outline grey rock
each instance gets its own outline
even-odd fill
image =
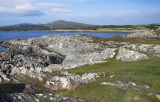
[[[126,38],[153,38],[157,37],[153,30],[138,30],[133,33],[126,35]]]
[[[112,41],[108,41],[103,43],[110,45],[109,46],[113,48],[117,47],[121,47],[130,43],[126,42],[122,42]]]
[[[137,90],[137,91],[141,89],[143,89],[148,90],[149,88],[148,87],[150,86],[146,87],[144,87],[148,85],[138,85],[134,82],[122,83],[121,81],[117,81],[116,83],[111,82],[107,82],[107,85],[113,86],[124,90]]]
[[[44,68],[43,71],[48,72],[46,71],[50,72],[55,71],[59,71],[63,69],[63,70],[65,69],[69,69],[85,65],[85,64],[89,64],[102,63],[107,62],[104,60],[108,58],[112,58],[114,57],[116,48],[108,48],[104,49],[104,50],[100,52],[96,52],[88,54],[76,55],[67,55],[65,59],[63,60],[62,64],[52,64]]]
[[[42,93],[38,94],[30,95],[31,94],[17,93],[12,93],[14,94],[10,94],[7,96],[7,100],[4,102],[41,102],[43,99],[43,101],[45,100],[47,102],[85,102],[85,101],[80,99],[76,99],[72,97],[60,95],[50,93],[46,94],[40,94]]]
[[[160,57],[160,45],[152,44],[129,44],[124,46],[138,51],[140,51],[145,52],[153,55],[156,56]]]
[[[107,85],[107,82],[101,82],[100,85]]]
[[[121,47],[119,49],[118,55],[116,56],[116,60],[122,59],[120,60],[125,61],[136,61],[145,59],[149,59],[149,57],[147,55],[140,53],[136,51],[131,50]]]
[[[122,81],[117,81],[117,83],[107,82],[107,85],[114,86],[124,90],[130,90],[128,89],[135,90],[139,90],[133,86],[129,86],[129,84],[125,83],[120,82]]]
[[[84,100],[72,98],[72,97],[65,96],[54,94],[49,93],[47,94],[38,94],[34,95],[39,99],[43,99],[42,98],[46,100],[46,101],[53,102],[86,102]]]
[[[8,101],[13,102],[41,102],[33,95],[26,94],[20,93],[16,93],[8,95],[7,99],[8,97]]]
[[[14,67],[12,70],[11,75],[17,74],[20,75],[18,74],[25,75],[26,75],[32,78],[37,78],[41,81],[44,79],[41,77],[45,77],[45,76],[41,70],[41,68],[39,67],[33,68],[19,67],[20,68]]]
[[[6,81],[10,81],[9,77],[4,73],[1,71],[1,68],[0,71],[0,77],[2,78]],[[1,78],[1,80],[2,80],[2,79]]]
[[[102,45],[103,44],[93,43],[93,39],[90,37],[83,36],[79,35],[70,36],[54,35],[49,35],[37,38],[25,39],[19,39],[4,41],[0,45],[8,48],[6,49],[8,50],[0,52],[0,63],[2,71],[6,73],[8,75],[12,75],[17,73],[20,74],[28,75],[31,77],[36,77],[40,78],[40,76],[43,76],[43,71],[47,71],[51,72],[55,70],[68,69],[73,68],[87,64],[102,63],[104,59],[105,59],[109,56],[113,57],[115,54],[114,49],[107,48]]]
[[[57,76],[53,77],[46,82],[45,86],[48,88],[53,89],[51,90],[65,89],[69,90],[74,89],[77,87],[81,86],[81,85],[95,81],[95,78],[100,77],[101,74],[102,76],[102,73],[87,73],[81,76],[73,74],[66,72],[64,73],[63,71],[62,75],[66,75],[62,77]]]

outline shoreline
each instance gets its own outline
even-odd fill
[[[57,30],[26,30],[29,31],[41,31],[54,32],[87,32],[100,33],[133,33],[137,31],[143,31],[141,30],[135,30],[137,29],[133,30],[84,30],[80,29],[76,30],[71,30],[67,29],[69,30],[65,29],[67,30],[63,29],[59,29]],[[10,30],[13,31],[17,31],[15,30]],[[23,30],[22,29],[22,31],[23,31]]]
[[[100,33],[132,33],[136,31],[137,30],[80,30],[82,29],[74,30],[68,30],[60,29],[58,30],[47,30],[45,31],[52,32],[87,32]]]

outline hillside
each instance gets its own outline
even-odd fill
[[[18,25],[14,25],[10,26],[0,27],[0,31],[22,31],[35,30],[49,30],[50,28],[45,26],[39,25],[30,25],[26,24],[28,25],[20,24]]]
[[[50,22],[52,23],[42,24],[37,24],[33,25],[35,24],[25,23],[14,25],[0,27],[0,31],[13,31],[11,30],[19,31],[34,30],[49,30],[58,29],[62,29],[71,28],[69,29],[74,28],[74,29],[77,28],[83,28],[90,27],[91,25],[80,23],[68,21],[58,20],[59,21]]]
[[[92,26],[87,24],[74,22],[69,21],[60,20],[56,21],[49,23],[43,25],[51,28],[51,29],[62,28],[83,28]]]

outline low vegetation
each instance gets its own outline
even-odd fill
[[[132,44],[136,43],[143,44],[160,44],[160,41],[156,40],[158,39],[150,39],[136,38],[127,38],[119,36],[114,36],[116,37],[112,37],[108,38],[110,37],[106,38],[98,37],[92,37],[94,38],[94,42],[99,43],[105,42],[108,41],[124,42],[134,43]]]
[[[95,29],[100,30],[127,30],[140,29],[154,29],[154,30],[159,28],[160,26],[160,25],[154,24],[150,24],[152,25],[129,25],[119,26],[115,25],[105,26],[97,26],[97,28]]]
[[[57,93],[76,97],[82,99],[86,100],[88,102],[158,102],[158,99],[154,96],[148,96],[148,92],[149,93],[159,94],[160,92],[159,88],[160,88],[160,62],[159,64],[160,58],[150,55],[149,54],[150,59],[149,60],[145,60],[134,62],[122,62],[118,60],[118,61],[114,59],[109,59],[107,63],[90,65],[86,65],[75,69],[66,70],[71,73],[84,74],[84,73],[95,72],[104,72],[108,74],[104,77],[99,78],[99,79],[92,83],[83,86],[74,90],[70,90],[70,91],[65,90],[57,91]],[[100,85],[101,82],[116,82],[118,81],[122,81],[120,82],[126,83],[131,81],[137,83],[135,84],[144,86],[146,85],[150,86],[150,89],[146,90],[147,89],[140,89],[139,91],[133,90],[125,90],[117,88],[113,86],[105,85]],[[138,101],[134,100],[134,97],[138,97],[140,98]],[[110,78],[111,75],[116,75],[112,78]],[[130,100],[127,99],[129,98]]]

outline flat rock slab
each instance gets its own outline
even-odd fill
[[[119,51],[116,57],[116,60],[127,61],[125,62],[132,61],[136,61],[140,60],[149,59],[149,57],[147,55],[140,53],[136,51],[131,50],[121,47],[120,46]]]
[[[156,56],[160,57],[160,45],[154,44],[128,44],[123,47],[125,47],[133,49],[139,51],[148,53],[153,55]]]

